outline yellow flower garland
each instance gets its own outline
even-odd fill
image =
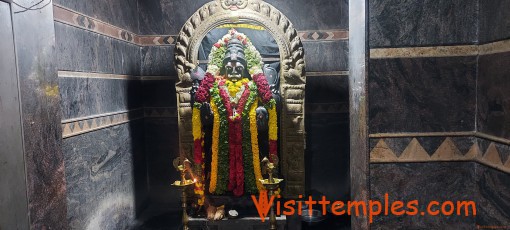
[[[269,110],[269,140],[276,141],[278,137],[278,133],[277,120],[276,106],[274,104]]]
[[[196,140],[200,139],[202,136],[202,127],[200,115],[200,109],[194,107],[192,113],[192,125],[193,139]]]
[[[218,147],[219,137],[220,119],[218,109],[214,101],[214,100],[211,99],[210,101],[214,116],[213,123],[212,151],[211,166],[211,176],[209,190],[210,193],[214,193],[216,189],[217,181],[217,177],[218,155]]]
[[[194,107],[192,113],[192,132],[194,141],[198,140],[203,137],[201,136],[203,135],[202,131],[202,127],[200,115],[200,110],[196,107]],[[197,196],[198,194],[198,205],[203,205],[205,200],[203,182],[204,178],[201,174],[200,180],[196,182],[194,191]],[[203,151],[202,154],[202,158],[204,154],[204,152]],[[203,142],[202,140],[202,144],[203,146]],[[204,166],[202,163],[202,167]]]
[[[256,121],[256,110],[258,106],[258,98],[252,105],[250,109],[249,116],[250,123],[251,143],[253,158],[253,162],[255,178],[256,183],[259,191],[264,190],[264,186],[261,184],[260,179],[262,179],[260,164],[259,154],[258,137],[258,133]]]
[[[238,92],[239,92],[241,88],[244,84],[249,82],[250,81],[246,78],[243,78],[242,80],[235,82],[231,82],[233,81],[227,80],[225,81],[225,85],[226,85],[230,96],[233,97],[235,97]]]

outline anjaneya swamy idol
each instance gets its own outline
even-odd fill
[[[199,166],[198,182],[195,187],[195,192],[199,197],[198,205],[213,205],[207,203],[205,194],[241,196],[245,194],[257,194],[263,187],[258,179],[262,179],[260,161],[262,156],[268,156],[271,161],[277,156],[277,105],[279,101],[278,86],[279,79],[275,70],[264,66],[261,56],[248,37],[232,28],[223,38],[213,45],[209,57],[209,63],[205,74],[196,71],[192,74],[194,83],[192,94],[193,111],[192,118],[194,146],[194,163]],[[208,218],[214,219],[223,218],[224,211],[215,217],[208,210]]]

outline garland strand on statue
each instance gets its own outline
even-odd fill
[[[194,157],[195,163],[198,167],[202,167],[201,168],[202,173],[205,167],[205,164],[203,160],[205,156],[203,150],[203,135],[200,117],[200,111],[198,107],[194,106],[192,113],[192,128],[194,143],[194,147],[195,153]],[[203,206],[205,199],[204,189],[204,185],[203,183],[205,179],[203,172],[201,175],[199,175],[200,179],[196,181],[194,190],[196,195],[198,196],[198,205]]]
[[[217,112],[214,115],[214,122],[213,129],[218,128],[219,130],[219,136],[216,145],[211,146],[216,149],[217,165],[217,179],[216,190],[210,190],[211,193],[218,194],[224,194],[227,190],[228,179],[229,173],[229,142],[228,144],[229,136],[228,123],[227,119],[228,115],[227,110],[220,96],[219,91],[218,82],[215,82],[213,87],[211,91],[211,104],[213,101],[217,108]],[[213,173],[211,170],[211,176]]]
[[[252,137],[250,127],[251,124],[249,114],[251,110],[253,105],[257,105],[257,89],[255,84],[250,84],[250,94],[248,98],[248,101],[242,113],[243,135],[243,156],[244,162],[245,182],[245,186],[247,193],[252,194],[258,194],[258,187],[257,187],[255,171],[253,163],[254,161],[254,156],[252,153]]]

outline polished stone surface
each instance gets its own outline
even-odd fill
[[[144,1],[139,1],[139,8],[140,16],[139,14],[140,26],[140,34],[149,35],[177,35],[186,21],[204,4],[210,2],[210,0],[196,0],[192,1],[180,0],[148,0]]]
[[[475,186],[475,163],[467,162],[464,163],[454,162],[434,163],[409,163],[387,164],[371,164],[370,169],[371,199],[384,202],[384,194],[388,193],[390,202],[398,200],[406,202],[417,199],[419,203],[418,208],[419,212],[426,211],[428,202],[434,200],[441,201],[476,200],[477,196]],[[381,215],[374,218],[371,229],[474,229],[476,217],[470,216],[469,217],[453,215],[449,216],[439,215],[440,216],[420,215],[413,216],[405,215],[401,216],[389,215]]]
[[[349,18],[348,17],[348,0],[321,0],[317,1],[301,0],[267,0],[266,2],[271,4],[287,16],[297,30],[317,30],[340,29],[348,29]]]
[[[175,86],[175,80],[147,80],[143,82],[143,103],[144,107],[176,107],[177,105]]]
[[[93,72],[117,74],[140,75],[140,49],[137,45],[115,39],[102,35],[80,29],[57,22],[55,22],[57,55],[57,66],[58,70],[76,71],[83,72]]]
[[[139,0],[113,0],[105,1],[83,0],[78,1],[74,0],[55,0],[55,4],[62,6],[110,24],[135,33],[138,33],[139,16],[138,5]]]
[[[141,47],[141,74],[144,76],[148,76],[152,75],[159,76],[176,76],[177,74],[174,65],[174,46],[152,46],[148,47]]]
[[[17,59],[17,67],[21,97],[23,131],[26,179],[27,192],[30,221],[30,229],[68,229],[66,218],[66,183],[64,173],[64,161],[61,148],[60,103],[57,74],[55,60],[55,33],[51,3],[44,8],[17,13],[12,15]],[[17,3],[23,6],[33,6],[33,1],[25,0],[18,0]],[[13,6],[13,11],[22,11],[21,7]]]
[[[313,76],[307,77],[306,90],[305,99],[306,97],[306,103],[348,103],[349,98],[349,89],[348,76]]]
[[[506,39],[510,39],[510,11],[507,9],[510,9],[510,1],[506,0],[493,0],[489,1],[480,1],[479,30],[479,39],[480,43],[485,43],[498,40]]]
[[[481,164],[476,164],[476,192],[478,193],[477,208],[477,213],[476,224],[482,226],[499,226],[508,228],[510,225],[510,174],[491,168]]]
[[[307,142],[307,147],[305,156],[306,188],[307,195],[311,195],[319,197],[324,195],[331,200],[350,200],[350,178],[349,161],[350,157],[349,144],[349,121],[347,115],[335,114],[313,114],[308,113],[306,118]]]
[[[143,108],[142,87],[142,82],[138,80],[103,79],[91,78],[74,78],[60,77],[59,84],[61,99],[62,119],[66,119],[77,118],[107,113]]]
[[[64,153],[66,169],[68,212],[67,218],[72,229],[93,229],[106,228],[125,229],[133,224],[135,212],[135,201],[143,200],[143,197],[136,197],[134,189],[136,183],[145,183],[141,181],[135,181],[135,179],[144,179],[140,176],[135,177],[135,172],[139,172],[137,167],[145,167],[144,161],[138,162],[133,159],[140,159],[140,155],[143,154],[143,120],[137,121],[108,128],[65,139],[62,148]],[[142,191],[136,191],[139,196]]]
[[[332,42],[303,42],[303,46],[305,54],[306,67],[306,71],[315,71],[319,72],[328,71],[344,71],[348,70],[348,41],[336,41]]]
[[[405,59],[374,59],[370,61],[369,88],[369,105],[370,115],[369,119],[370,133],[413,132],[436,132],[473,131],[475,127],[475,99],[476,57],[454,57],[450,58],[427,58]]]
[[[2,72],[2,78],[0,82],[0,170],[0,228],[11,229],[29,229],[28,206],[27,187],[26,183],[25,160],[23,145],[22,127],[18,81],[14,38],[10,4],[5,2],[0,2],[0,42],[0,50],[2,54],[0,57],[0,68]]]
[[[454,0],[450,1],[418,0],[403,1],[397,0],[375,0],[369,2],[370,27],[369,32],[369,44],[371,48],[386,47],[425,46],[443,45],[464,44],[471,44],[476,43],[477,39],[478,7],[478,1],[472,0]]]
[[[289,18],[297,30],[317,30],[340,29],[348,29],[348,0],[343,0],[339,1],[335,0],[307,1],[309,0],[271,0],[267,2],[273,5]],[[178,0],[149,0],[145,1],[139,1],[140,17],[140,34],[178,34],[181,28],[191,15],[209,0],[198,0],[194,1]]]
[[[510,91],[508,90],[510,87],[510,82],[508,78],[510,71],[508,67],[510,63],[510,52],[480,56],[479,61],[479,69],[477,101],[478,106],[477,119],[477,130],[484,133],[505,138],[510,138]]]
[[[180,202],[179,198],[182,193],[176,188],[171,186],[170,184],[179,179],[180,175],[176,169],[174,168],[172,163],[175,158],[179,156],[178,143],[178,124],[176,118],[144,118],[145,152],[147,163],[148,172],[147,173],[149,188],[149,196],[151,204],[165,205],[168,207],[180,207]]]

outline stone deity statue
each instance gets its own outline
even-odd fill
[[[212,203],[207,197],[211,195],[232,195],[237,197],[249,194],[256,194],[264,188],[258,179],[262,179],[260,161],[266,155],[271,160],[277,156],[277,105],[280,99],[278,89],[279,79],[275,70],[264,66],[259,53],[248,38],[243,34],[232,29],[213,46],[210,54],[208,67],[206,72],[197,70],[192,74],[194,82],[192,92],[193,113],[192,117],[194,146],[194,160],[197,167],[197,176],[198,182],[195,188],[195,192],[199,197],[198,204],[206,206],[209,219],[221,219],[225,216],[224,208]]]

